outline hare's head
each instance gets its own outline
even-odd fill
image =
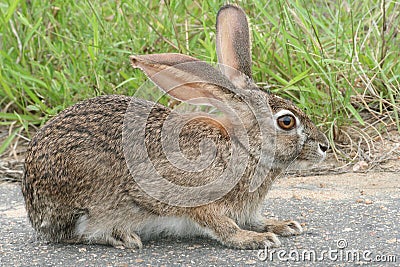
[[[226,5],[220,9],[217,18],[217,53],[219,65],[219,70],[204,62],[192,57],[180,54],[156,54],[130,57],[133,67],[142,69],[150,79],[169,95],[179,100],[191,103],[211,105],[223,110],[226,116],[224,118],[210,119],[209,123],[224,128],[224,132],[231,133],[238,123],[242,124],[247,134],[247,140],[251,147],[247,149],[252,153],[260,146],[265,145],[267,153],[274,154],[272,167],[282,169],[291,164],[301,167],[322,161],[328,148],[328,142],[326,138],[303,112],[289,101],[263,91],[253,82],[251,67],[251,45],[248,22],[245,13],[238,7],[231,5]]]
[[[321,161],[325,158],[325,153],[329,146],[328,141],[324,134],[319,131],[305,113],[289,101],[263,91],[258,88],[253,81],[251,67],[251,45],[248,22],[245,14],[243,10],[236,6],[226,5],[220,9],[217,18],[217,49],[218,59],[221,71],[238,87],[249,91],[254,96],[248,96],[253,100],[258,99],[271,109],[275,130],[275,164],[281,163],[283,168],[296,159],[292,166],[296,168],[303,168]]]

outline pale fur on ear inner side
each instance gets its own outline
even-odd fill
[[[240,102],[240,93],[232,82],[218,70],[205,62],[182,54],[152,54],[154,55],[136,56],[130,57],[133,68],[139,68],[144,71],[147,76],[151,80],[162,90],[176,99],[194,104],[204,104],[218,107],[215,103],[220,103],[231,104]]]

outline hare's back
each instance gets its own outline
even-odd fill
[[[121,96],[105,96],[90,99],[76,104],[62,112],[54,118],[49,121],[45,126],[36,133],[29,145],[26,163],[29,164],[34,156],[36,162],[41,159],[43,155],[54,156],[60,155],[71,156],[69,153],[75,153],[79,151],[86,154],[89,158],[96,157],[95,151],[112,151],[117,152],[121,137],[123,121],[125,112],[132,98]]]
[[[25,164],[25,175],[23,180],[22,189],[26,198],[35,195],[64,198],[64,201],[88,199],[87,196],[94,193],[93,190],[99,190],[103,187],[109,188],[124,182],[129,175],[122,147],[122,132],[124,119],[129,106],[137,108],[139,113],[141,108],[145,109],[149,105],[155,104],[144,100],[123,96],[103,96],[81,102],[67,109],[51,120],[34,136],[28,148]],[[134,113],[135,109],[129,108],[130,112]],[[84,191],[86,196],[82,196]]]

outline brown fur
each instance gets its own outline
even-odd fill
[[[175,98],[186,101],[205,96],[212,105],[217,100],[230,105],[240,115],[250,143],[239,149],[247,155],[247,161],[243,161],[243,172],[234,187],[221,197],[201,205],[175,205],[156,199],[139,185],[135,179],[135,174],[151,181],[157,174],[137,166],[130,165],[130,155],[141,155],[142,151],[136,146],[137,120],[147,116],[144,141],[149,161],[159,175],[174,184],[198,189],[217,180],[226,170],[232,155],[232,140],[231,132],[237,121],[203,114],[179,114],[161,105],[135,98],[123,96],[103,96],[81,102],[67,109],[51,120],[34,136],[28,148],[22,189],[29,218],[34,228],[47,239],[57,242],[77,242],[119,245],[131,248],[142,246],[141,240],[160,234],[208,235],[231,247],[246,249],[254,249],[281,245],[276,235],[286,236],[302,233],[301,227],[297,222],[268,220],[260,215],[263,201],[271,185],[281,172],[295,161],[310,164],[321,161],[328,144],[326,138],[314,125],[305,114],[290,102],[258,90],[251,78],[250,42],[238,37],[237,30],[248,31],[247,19],[240,8],[228,5],[220,9],[224,21],[218,27],[218,40],[227,45],[217,48],[221,65],[225,65],[221,73],[205,63],[198,65],[185,65],[199,60],[182,55],[166,54],[131,57],[132,66],[141,68],[157,85]],[[202,156],[199,140],[209,140],[215,148],[215,155],[207,167],[194,172],[175,167],[162,145],[163,125],[169,120],[177,125],[183,121],[187,122],[180,130],[177,145],[185,159],[196,161]],[[261,135],[260,120],[273,121],[279,112],[291,112],[299,121],[298,128],[288,131],[277,128],[269,132],[268,136]],[[259,186],[252,192],[252,178],[261,157],[264,141],[269,145],[274,159]],[[182,196],[179,192],[171,192],[159,187],[160,194],[170,194],[171,202],[180,200]],[[218,194],[219,187],[215,192],[205,192],[193,196],[193,201]],[[232,40],[226,40],[225,30],[232,22],[235,26]],[[260,118],[259,110],[269,106],[266,118]],[[229,71],[230,67],[246,74]],[[228,51],[220,50],[224,47],[230,47]],[[199,77],[206,83],[199,83]],[[232,62],[223,60],[233,58]]]

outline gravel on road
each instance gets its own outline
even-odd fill
[[[282,244],[280,248],[265,250],[238,250],[226,248],[215,241],[207,238],[179,238],[171,237],[145,242],[142,250],[133,250],[96,245],[80,245],[52,244],[37,238],[27,219],[19,184],[15,183],[0,183],[0,266],[215,266],[359,266],[365,264],[370,265],[372,261],[375,266],[400,266],[400,173],[351,173],[340,175],[284,178],[277,182],[269,193],[265,202],[265,212],[267,216],[280,219],[294,219],[302,223],[305,230],[304,234],[294,237],[280,237]]]

